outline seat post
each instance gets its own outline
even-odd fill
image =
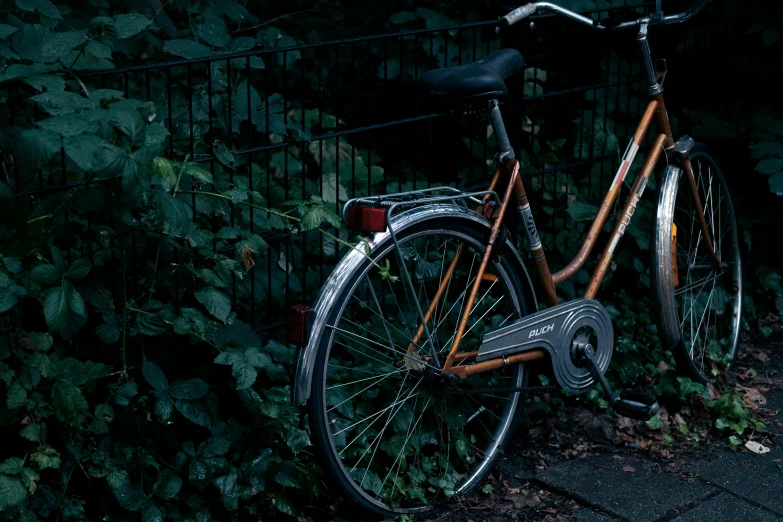
[[[490,121],[497,139],[500,150],[495,162],[499,165],[508,160],[514,159],[515,155],[510,143],[500,112],[498,100],[494,99],[488,101],[488,110]]]

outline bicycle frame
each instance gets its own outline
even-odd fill
[[[594,299],[610,265],[620,241],[632,220],[634,212],[661,155],[673,150],[675,145],[661,87],[653,67],[647,40],[647,28],[645,24],[640,29],[638,36],[649,79],[651,99],[623,156],[613,181],[608,189],[578,253],[564,268],[551,274],[543,247],[540,242],[524,185],[519,174],[519,161],[513,158],[504,160],[493,178],[489,191],[495,189],[502,170],[509,176],[504,199],[495,214],[495,221],[474,283],[468,295],[455,337],[441,370],[461,378],[510,365],[544,358],[547,354],[542,350],[535,350],[504,358],[495,359],[467,365],[461,364],[475,359],[478,352],[458,353],[461,339],[465,331],[470,313],[481,283],[505,214],[510,203],[512,189],[521,212],[529,249],[534,259],[544,300],[548,306],[556,306],[559,302],[555,287],[575,274],[587,260],[618,196],[622,185],[654,118],[657,135],[610,235],[609,240],[600,257],[583,297]],[[717,264],[721,266],[713,246],[689,159],[682,159],[681,165],[685,173],[702,233],[706,240],[705,246]],[[459,259],[458,254],[453,260],[409,348],[409,354],[417,346],[421,335],[448,282]]]

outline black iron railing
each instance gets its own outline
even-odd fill
[[[486,120],[435,111],[416,97],[415,80],[427,69],[472,62],[502,47],[516,46],[526,58],[526,70],[510,82],[512,97],[502,110],[513,143],[526,162],[526,182],[538,207],[543,233],[566,229],[571,218],[565,209],[575,196],[598,196],[607,183],[645,102],[632,38],[599,35],[548,15],[500,35],[493,22],[256,51],[82,73],[80,77],[88,88],[118,90],[125,99],[145,101],[148,118],[163,123],[170,133],[164,154],[173,159],[194,161],[212,172],[217,186],[249,188],[267,206],[318,195],[336,211],[350,197],[447,183],[467,187],[487,180],[494,143]],[[241,312],[257,330],[284,323],[282,309],[293,302],[312,300],[343,248],[315,232],[293,237],[287,233],[264,234],[265,212],[227,205],[231,226],[241,218],[271,246],[266,256],[236,285],[232,294]],[[47,174],[14,172],[11,184],[17,196],[35,202],[89,181],[70,172],[63,152],[61,171]],[[28,126],[40,117],[36,106],[29,110],[28,92],[9,86],[7,116],[13,125]],[[142,269],[145,247],[132,234],[128,244],[134,256],[130,271]],[[203,196],[187,195],[195,218],[197,205],[208,205]],[[115,177],[89,180],[94,186],[116,187]],[[665,49],[652,35],[653,53]],[[556,249],[560,238],[547,239]],[[177,263],[176,249],[168,262]]]

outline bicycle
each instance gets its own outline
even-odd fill
[[[547,2],[530,3],[503,16],[501,25],[510,26],[541,10],[556,13],[598,30],[635,29],[649,83],[650,101],[577,256],[564,268],[551,274],[498,104],[507,94],[505,79],[525,67],[520,52],[506,48],[475,63],[426,72],[418,82],[432,101],[463,107],[485,106],[498,142],[497,169],[487,190],[467,193],[448,187],[348,200],[342,212],[348,228],[371,234],[342,259],[326,282],[314,309],[297,306],[289,322],[293,342],[302,345],[293,390],[293,403],[307,406],[312,439],[330,477],[346,496],[361,507],[383,516],[425,513],[455,495],[471,495],[484,480],[512,433],[522,394],[543,388],[528,386],[528,363],[549,358],[558,387],[578,395],[599,383],[616,413],[647,421],[658,412],[657,398],[636,391],[613,392],[604,376],[614,349],[611,317],[595,296],[657,162],[665,152],[668,161],[659,184],[658,208],[652,238],[652,284],[662,342],[675,353],[680,372],[704,383],[712,377],[713,359],[727,364],[736,353],[742,301],[742,278],[734,210],[722,174],[707,150],[686,136],[674,142],[662,93],[663,63],[653,64],[647,39],[649,26],[686,22],[706,5],[700,0],[685,12],[669,16],[658,13],[611,26]],[[582,298],[560,303],[554,288],[578,271],[591,252],[653,118],[659,130]],[[515,227],[513,204],[538,274],[540,292],[547,307],[539,311],[533,285],[511,234]]]

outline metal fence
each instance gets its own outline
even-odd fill
[[[80,76],[89,87],[120,90],[127,98],[149,102],[150,117],[164,122],[170,132],[165,153],[174,160],[191,160],[210,170],[221,187],[245,187],[255,191],[260,203],[272,206],[291,199],[307,199],[317,194],[337,212],[349,197],[448,183],[465,187],[488,179],[493,140],[485,120],[434,111],[416,96],[415,80],[428,69],[472,62],[502,47],[518,47],[527,61],[525,72],[509,82],[513,98],[502,108],[512,141],[530,167],[524,172],[533,199],[538,202],[544,233],[568,228],[567,205],[575,196],[593,198],[605,187],[618,161],[617,138],[624,145],[645,102],[632,35],[604,36],[551,16],[539,16],[518,29],[497,34],[495,22],[385,35],[92,72]],[[237,310],[259,331],[284,323],[282,310],[290,304],[313,299],[340,253],[342,247],[314,232],[293,236],[287,233],[264,234],[266,213],[227,205],[230,221],[248,222],[271,246],[266,256],[232,290]],[[17,196],[37,201],[88,181],[69,173],[63,153],[62,172],[26,176],[17,171],[11,183]],[[29,103],[12,87],[7,91],[11,124],[23,126],[31,124],[16,107]],[[133,254],[131,272],[142,269],[150,246],[132,234],[127,240]],[[117,191],[117,179],[108,177],[95,185]],[[189,195],[194,218],[199,205],[211,204]],[[653,53],[666,50],[652,34]],[[168,263],[177,263],[179,254],[174,248]]]

